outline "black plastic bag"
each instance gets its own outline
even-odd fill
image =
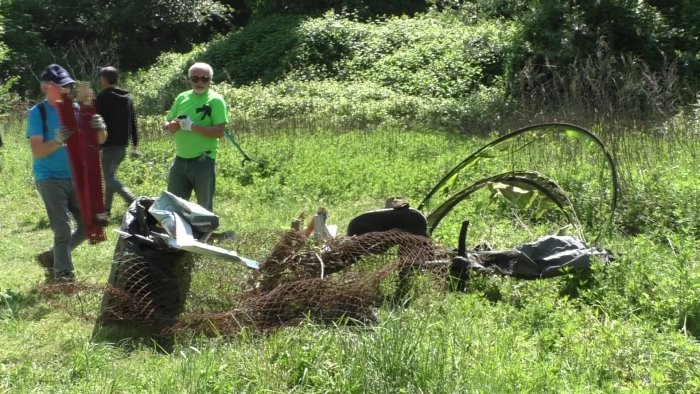
[[[172,333],[170,329],[184,308],[190,285],[192,266],[192,258],[190,253],[169,247],[159,237],[149,237],[151,232],[165,233],[156,219],[147,212],[155,200],[149,197],[139,197],[128,208],[120,228],[122,235],[117,242],[113,257],[112,266],[93,334],[93,339],[115,343],[143,339],[152,340],[158,346],[167,351],[172,347]]]

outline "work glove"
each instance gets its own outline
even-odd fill
[[[130,153],[130,157],[133,158],[137,158],[141,156],[141,154],[138,148],[134,147],[131,151]]]
[[[186,118],[180,119],[177,120],[180,125],[181,129],[187,131],[191,131],[191,130],[193,123],[192,119],[188,116]]]
[[[90,127],[100,130],[106,130],[106,122],[105,124],[103,117],[98,114],[94,114],[90,122]]]
[[[55,130],[54,140],[60,144],[64,144],[69,138],[72,134],[72,130],[64,126],[60,126],[59,128]]]

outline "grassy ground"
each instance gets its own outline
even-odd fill
[[[380,325],[365,327],[321,327],[308,323],[262,335],[247,330],[234,337],[181,336],[170,355],[147,347],[129,350],[89,341],[109,271],[116,235],[109,230],[107,242],[79,247],[74,253],[78,276],[86,288],[71,296],[43,292],[41,271],[32,257],[52,243],[43,207],[31,180],[30,154],[21,123],[3,126],[5,145],[1,150],[3,186],[0,191],[0,343],[0,390],[4,392],[383,392],[697,392],[700,388],[700,348],[695,338],[700,334],[700,268],[696,202],[689,200],[698,193],[696,140],[615,138],[605,135],[618,154],[626,190],[617,232],[602,245],[616,253],[616,260],[608,266],[596,265],[591,280],[582,282],[572,275],[541,281],[525,281],[496,277],[474,277],[465,294],[446,294],[438,285],[416,293],[410,307],[382,307]],[[337,133],[316,130],[305,133],[268,132],[241,136],[241,142],[251,155],[266,160],[265,168],[240,164],[241,156],[228,144],[220,152],[215,210],[221,217],[222,229],[235,229],[239,238],[227,246],[246,256],[262,261],[279,235],[302,210],[312,213],[319,205],[330,208],[329,221],[343,230],[353,216],[382,206],[385,196],[405,196],[415,207],[434,183],[450,168],[489,139],[426,132],[388,131]],[[569,190],[589,233],[594,233],[604,212],[606,173],[593,152],[556,139],[548,145],[477,168],[478,176],[520,166],[549,174]],[[446,246],[455,247],[458,224],[466,217],[472,221],[469,244],[486,241],[501,249],[564,228],[559,217],[531,221],[526,214],[511,212],[481,192],[442,224],[435,238]],[[166,176],[173,149],[170,140],[152,135],[142,144],[142,158],[126,160],[120,175],[136,194],[155,196],[166,187]],[[122,201],[117,201],[114,211],[125,208]],[[230,283],[231,291],[238,291],[238,283]]]

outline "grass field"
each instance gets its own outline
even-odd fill
[[[32,183],[29,146],[21,123],[4,124],[0,197],[0,392],[80,393],[183,392],[200,393],[263,392],[401,393],[504,392],[696,392],[700,391],[700,242],[697,167],[700,142],[693,130],[662,134],[639,134],[594,128],[617,156],[623,189],[615,230],[601,244],[617,257],[611,265],[596,264],[591,279],[581,282],[571,275],[540,281],[525,281],[504,277],[474,277],[465,293],[448,293],[433,285],[414,293],[411,304],[405,308],[385,306],[379,310],[380,324],[366,327],[320,326],[309,323],[264,334],[246,330],[233,337],[180,336],[170,355],[145,347],[130,350],[89,341],[111,264],[116,234],[109,230],[107,242],[81,246],[73,253],[78,276],[86,288],[73,296],[42,292],[43,275],[33,256],[51,245],[51,234],[41,201]],[[415,207],[445,172],[491,139],[427,131],[380,130],[337,133],[323,130],[259,132],[239,136],[245,150],[266,162],[265,168],[240,163],[242,157],[227,143],[222,147],[217,166],[218,176],[214,210],[221,216],[221,229],[235,229],[238,238],[227,246],[248,257],[262,261],[280,234],[301,211],[312,213],[320,205],[330,209],[329,221],[343,230],[356,214],[382,207],[387,196],[403,196]],[[597,150],[569,139],[554,138],[534,142],[528,148],[477,167],[475,178],[517,168],[533,169],[554,178],[571,196],[587,236],[594,235],[608,213],[609,177]],[[466,218],[472,222],[468,244],[486,242],[503,249],[567,228],[557,214],[537,219],[492,201],[484,191],[459,207],[434,234],[438,243],[455,248],[459,223]],[[155,196],[166,187],[166,174],[173,155],[172,142],[154,131],[147,131],[140,158],[126,160],[119,175],[137,195]],[[124,210],[124,202],[117,201],[113,211]]]

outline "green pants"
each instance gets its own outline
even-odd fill
[[[215,188],[215,161],[205,154],[197,158],[187,159],[176,157],[170,169],[168,179],[168,191],[186,200],[190,199],[193,189],[196,195],[198,204],[208,210],[213,212],[213,199]]]

